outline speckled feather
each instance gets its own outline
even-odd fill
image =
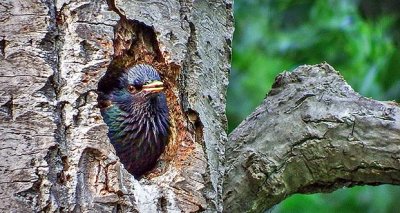
[[[118,85],[108,94],[102,98],[111,101],[111,105],[101,110],[103,118],[109,129],[108,137],[113,145],[120,160],[126,169],[137,178],[138,178],[155,166],[157,160],[164,150],[168,140],[169,132],[169,117],[165,94],[162,92],[149,96],[145,96],[140,93],[136,94],[129,93],[126,88],[130,84],[134,85],[139,84],[143,85],[146,82],[160,80],[158,73],[150,66],[146,65],[137,65],[127,70],[125,74],[120,77]]]

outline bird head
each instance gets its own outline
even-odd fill
[[[163,93],[159,93],[164,90],[164,85],[161,81],[160,77],[156,70],[152,67],[148,65],[140,64],[141,65],[136,65],[126,70],[126,72],[119,77],[118,86],[114,91],[112,96],[113,101],[117,103],[124,111],[130,112],[136,108],[148,107],[153,104],[157,104],[157,100],[162,96],[161,98],[165,99],[165,95]]]

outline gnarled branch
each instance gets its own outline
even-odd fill
[[[244,121],[231,133],[226,151],[227,168],[224,185],[224,212],[260,212],[276,204],[293,193],[303,193],[328,192],[344,186],[362,185],[395,184],[400,184],[400,109],[397,104],[372,100],[361,96],[353,90],[343,79],[340,74],[327,64],[323,63],[315,66],[302,66],[291,72],[286,72],[278,76],[272,89],[262,104]]]

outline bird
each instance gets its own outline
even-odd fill
[[[147,64],[138,64],[124,70],[121,75],[114,80],[107,81],[107,74],[102,78],[99,84],[99,89],[102,85],[103,90],[99,92],[98,100],[100,107],[100,111],[104,121],[108,127],[108,137],[125,169],[137,179],[139,178],[154,168],[160,155],[164,152],[170,133],[170,129],[169,112],[165,93],[163,92],[164,86],[157,71],[151,66]],[[107,85],[107,82],[113,82],[113,85]]]

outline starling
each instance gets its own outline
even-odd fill
[[[157,72],[152,66],[140,64],[129,68],[117,78],[114,85],[108,87],[106,92],[99,92],[99,101],[102,116],[109,129],[108,135],[117,155],[124,166],[135,178],[139,178],[154,167],[159,157],[163,152],[168,141],[169,131],[169,113],[165,95],[162,91],[163,85]],[[103,85],[106,80],[102,79],[101,82]]]

